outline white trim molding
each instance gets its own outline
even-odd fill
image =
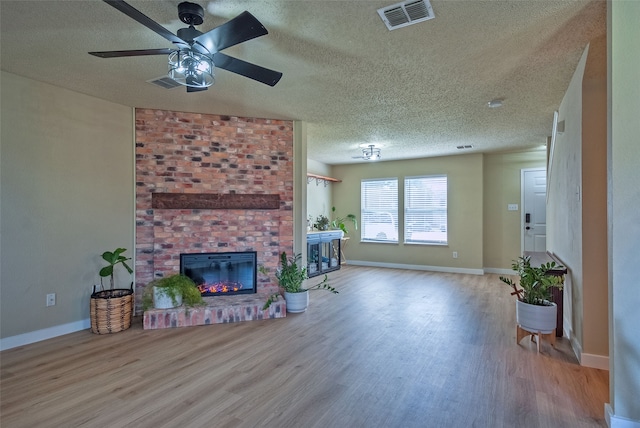
[[[592,354],[582,353],[581,356],[580,363],[582,366],[604,370],[609,370],[609,357],[605,356]]]
[[[609,428],[640,428],[640,421],[631,420],[626,418],[615,415],[611,406],[609,403],[605,403],[604,408],[605,412],[605,420]]]
[[[483,269],[485,273],[497,274],[504,275],[517,275],[517,272],[511,269],[497,268],[489,268],[485,267]]]
[[[456,273],[480,275],[485,274],[484,269],[475,269],[465,268],[447,267],[437,266],[419,265],[373,262],[367,261],[353,260],[349,259],[347,264],[349,265],[373,267],[391,268],[402,269],[415,270],[430,271],[450,273]]]
[[[91,327],[90,319],[88,318],[82,320],[61,325],[51,327],[6,338],[0,339],[0,351],[2,351],[13,348],[49,339],[71,333],[87,329]]]

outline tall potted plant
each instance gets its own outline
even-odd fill
[[[336,230],[338,229],[343,230],[344,234],[348,234],[350,232],[347,228],[347,222],[351,223],[356,231],[358,227],[357,219],[354,214],[348,214],[344,217],[336,215],[336,209],[334,205],[332,208],[332,214],[333,218],[331,221],[331,227]]]
[[[323,280],[319,283],[303,289],[302,283],[308,278],[306,268],[301,265],[301,254],[297,254],[292,257],[288,257],[285,251],[280,254],[280,265],[275,274],[281,289],[283,289],[287,308],[287,312],[296,313],[305,312],[308,306],[310,290],[325,290],[338,295],[338,291],[333,287],[329,285],[327,275],[325,275]],[[276,300],[280,297],[278,293],[270,295],[263,308],[264,311]],[[268,273],[262,266],[260,269],[261,273]]]
[[[129,289],[119,288],[115,288],[114,270],[119,265],[125,268],[128,273],[132,275],[133,269],[126,263],[131,259],[122,254],[127,250],[123,248],[118,248],[114,251],[105,251],[102,255],[102,259],[107,262],[107,266],[102,267],[99,272],[100,280],[100,290],[94,285],[92,294],[90,298],[90,311],[91,329],[93,333],[100,334],[113,333],[128,329],[131,325],[131,321],[133,312],[133,281]],[[101,279],[106,277],[110,277],[110,289],[105,289]]]
[[[513,288],[512,295],[517,295],[516,306],[516,320],[518,327],[530,333],[544,335],[554,332],[556,325],[557,304],[553,302],[552,288],[563,288],[564,277],[549,275],[548,272],[557,266],[555,262],[544,263],[537,267],[531,266],[530,257],[525,256],[513,261],[512,268],[520,277],[518,285],[510,278],[500,276],[500,280]],[[518,342],[523,336],[518,330]]]

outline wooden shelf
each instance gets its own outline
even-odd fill
[[[325,187],[330,183],[334,183],[333,182],[337,183],[341,182],[341,180],[329,177],[319,175],[310,173],[307,173],[307,183],[309,184],[313,180],[315,180],[317,185],[322,182],[323,183]]]

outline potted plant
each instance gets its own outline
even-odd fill
[[[530,257],[526,256],[513,261],[512,268],[521,277],[518,285],[512,279],[500,276],[500,280],[513,288],[512,295],[517,295],[516,306],[516,321],[519,328],[533,334],[544,335],[554,332],[556,324],[557,305],[553,302],[552,291],[553,287],[562,288],[564,279],[562,276],[554,276],[546,273],[556,267],[556,262],[543,263],[538,267],[531,266]],[[526,335],[518,332],[518,341]]]
[[[104,288],[102,282],[102,278],[106,277],[110,277],[110,289],[113,290],[114,288],[114,269],[119,263],[127,270],[129,274],[133,273],[132,268],[126,262],[132,259],[121,255],[127,250],[123,248],[117,248],[114,252],[106,251],[102,254],[102,258],[109,264],[100,269],[99,274],[101,278],[101,287]]]
[[[357,217],[353,214],[348,214],[344,217],[336,216],[336,207],[332,207],[333,219],[331,222],[331,227],[334,229],[338,229],[342,230],[345,234],[349,234],[346,224],[347,221],[353,224],[354,227],[357,231]]]
[[[296,313],[305,312],[308,306],[309,300],[309,291],[319,289],[328,291],[335,294],[339,294],[337,290],[329,285],[327,274],[321,282],[310,287],[303,288],[303,282],[308,278],[306,268],[301,266],[301,254],[298,254],[293,257],[287,257],[286,252],[282,252],[280,256],[280,265],[275,275],[278,280],[279,287],[283,290],[287,308],[287,312]],[[265,310],[279,297],[278,293],[270,295],[262,310]],[[266,273],[265,267],[261,267],[260,272]]]
[[[316,220],[313,226],[317,229],[315,230],[323,231],[327,230],[329,226],[330,221],[327,217],[323,215],[319,215],[316,219]]]
[[[114,272],[116,267],[120,265],[126,269],[129,274],[133,274],[133,270],[126,262],[132,259],[122,255],[127,250],[123,248],[118,248],[114,251],[105,251],[102,255],[102,259],[107,262],[107,266],[102,267],[99,272],[100,280],[100,290],[94,285],[90,300],[90,311],[91,329],[93,333],[100,334],[113,333],[128,329],[131,325],[133,309],[133,281],[129,289],[115,289],[115,283]],[[106,277],[110,277],[110,288],[105,291],[102,279]]]
[[[177,307],[183,305],[190,307],[203,304],[202,294],[192,279],[184,275],[178,274],[174,274],[165,277],[156,279],[147,284],[143,292],[143,303],[142,301],[143,310],[147,310],[151,308],[162,309],[167,309]]]

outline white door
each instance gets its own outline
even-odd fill
[[[546,252],[546,169],[524,169],[522,172],[522,209],[523,251]]]

